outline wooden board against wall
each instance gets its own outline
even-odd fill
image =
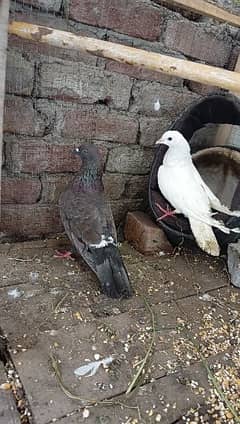
[[[5,86],[6,64],[7,49],[8,31],[9,4],[9,0],[1,0],[0,3],[0,194],[1,192],[1,178],[2,158],[2,154],[3,132],[3,120],[4,106]],[[0,211],[1,214],[1,208]]]

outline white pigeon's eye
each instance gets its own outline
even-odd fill
[[[172,137],[168,137],[168,141],[172,141]]]

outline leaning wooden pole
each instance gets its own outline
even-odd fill
[[[78,50],[104,58],[131,65],[190,80],[204,84],[220,87],[240,94],[240,74],[220,68],[197,63],[186,60],[130,47],[106,41],[81,36],[71,33],[47,27],[21,22],[13,21],[9,26],[9,33],[22,38],[58,47]]]
[[[5,86],[6,64],[7,49],[8,29],[9,5],[9,0],[5,0],[0,2],[0,202],[1,200],[1,179],[2,161],[3,129],[3,120],[4,108]],[[1,207],[0,209],[0,215],[1,213]]]
[[[222,22],[226,22],[235,27],[240,27],[240,16],[239,16],[228,11],[204,0],[163,0],[167,4],[173,4],[181,7],[185,9],[190,10],[199,14],[213,18]]]

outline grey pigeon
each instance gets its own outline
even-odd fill
[[[100,153],[96,146],[92,144],[85,144],[74,150],[81,159],[82,163],[79,174],[62,194],[59,200],[60,214],[66,233],[78,252],[96,275],[100,282],[102,291],[108,296],[113,298],[128,297],[133,293],[127,272],[117,246],[117,241],[116,230],[110,206],[104,195],[104,188],[102,180],[103,170]]]

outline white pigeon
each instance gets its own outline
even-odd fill
[[[219,256],[220,249],[212,228],[213,227],[217,228],[227,234],[234,232],[240,233],[240,228],[231,229],[226,227],[223,222],[213,218],[214,214],[211,209],[233,216],[240,217],[240,211],[232,211],[222,204],[219,200],[204,182],[192,161],[189,144],[179,131],[166,131],[156,145],[161,143],[169,147],[164,156],[163,161],[158,170],[158,186],[165,199],[168,200],[175,210],[172,213],[166,212],[165,216],[175,213],[183,214],[189,221],[192,231],[197,243],[202,250],[214,256]]]

